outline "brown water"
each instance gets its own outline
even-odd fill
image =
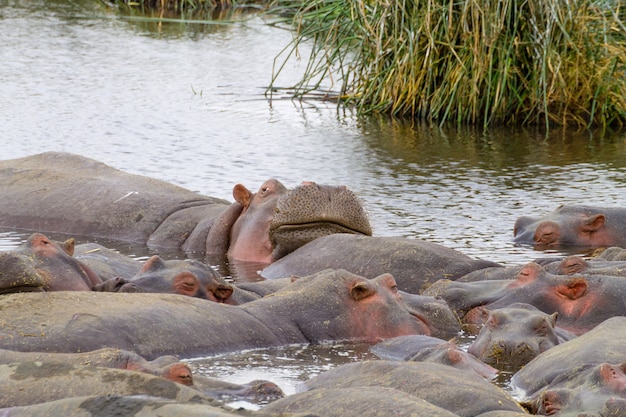
[[[398,121],[383,117],[359,118],[322,101],[267,100],[264,93],[271,80],[274,57],[292,40],[292,32],[266,24],[273,20],[239,10],[225,17],[231,20],[200,23],[158,23],[121,15],[93,1],[0,1],[0,158],[9,159],[51,150],[72,152],[94,158],[126,171],[159,178],[205,194],[230,199],[233,185],[240,182],[254,190],[266,179],[274,176],[290,187],[304,180],[347,185],[361,196],[370,213],[375,234],[423,239],[457,249],[469,255],[513,265],[547,255],[510,243],[516,217],[546,213],[561,204],[623,206],[626,199],[626,133],[553,131],[549,135],[532,129],[499,128],[486,131],[471,129],[445,129]],[[298,381],[324,368],[368,356],[366,350],[298,348],[238,354],[192,363],[205,374],[240,380],[272,378],[291,393]],[[306,64],[295,60],[288,63],[278,85],[287,87],[298,79]],[[0,250],[15,248],[28,234],[4,230],[0,235]],[[124,253],[141,258],[157,252],[152,248],[110,243]]]

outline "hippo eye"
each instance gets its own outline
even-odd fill
[[[547,233],[543,234],[537,238],[537,243],[543,243],[547,244],[552,243],[555,239],[555,234],[553,233]]]
[[[535,332],[538,336],[546,336],[548,333],[548,327],[546,323],[543,323],[536,327]]]

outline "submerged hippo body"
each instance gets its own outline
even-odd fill
[[[0,162],[0,226],[47,232],[45,231],[144,243],[150,246],[178,248],[195,253],[228,254],[235,259],[268,263],[298,245],[293,237],[297,233],[299,243],[327,233],[348,232],[371,234],[369,221],[358,198],[344,187],[322,186],[309,182],[290,190],[274,179],[266,181],[255,195],[241,185],[235,186],[233,193],[237,200],[231,204],[226,200],[203,196],[189,190],[155,179],[126,173],[99,162],[81,156],[64,153],[48,152],[28,157]]]
[[[526,398],[526,403],[533,412],[551,415],[562,413],[566,415],[585,415],[622,416],[626,410],[626,379],[624,361],[626,357],[626,317],[615,317],[605,321],[589,332],[575,339],[568,341],[541,354],[531,361],[514,375],[511,381],[512,387]],[[601,410],[611,411],[606,413]]]
[[[138,260],[122,254],[116,251],[95,243],[89,242],[76,245],[74,252],[74,257],[93,271],[104,281],[119,277],[127,279],[132,277],[138,273],[142,267],[142,263]]]
[[[474,372],[459,369],[438,363],[376,360],[345,364],[325,372],[303,383],[303,389],[313,391],[323,388],[333,388],[337,389],[374,387],[379,388],[393,388],[422,399],[451,412],[459,416],[472,417],[485,412],[497,410],[506,411],[523,411],[521,407],[507,394]]]
[[[553,212],[539,218],[527,216],[523,216],[517,219],[514,226],[514,243],[534,245],[539,249],[565,247],[595,247],[626,246],[626,208],[605,208],[586,206],[572,206],[562,205]]]
[[[57,400],[69,397],[92,395],[144,395],[178,400],[210,403],[210,399],[195,389],[147,373],[103,367],[74,365],[68,364],[34,361],[0,365],[0,388],[2,392],[0,399],[0,407],[23,406]]]
[[[496,369],[482,362],[472,355],[462,350],[452,341],[447,341],[434,337],[422,335],[409,335],[407,336],[401,336],[381,342],[371,347],[370,351],[380,358],[387,360],[398,360],[420,362],[432,362],[439,363],[461,369],[472,371],[485,378],[490,380],[496,377],[498,373]]]
[[[310,391],[294,394],[272,403],[258,411],[255,415],[259,417],[291,416],[304,417],[386,417],[390,416],[401,417],[427,416],[440,417],[458,417],[458,415],[432,404],[427,401],[394,388],[380,387],[354,387],[340,388],[332,387],[330,388],[321,388]]]
[[[161,377],[185,385],[193,385],[192,375],[190,368],[173,356],[163,356],[152,361],[148,361],[136,353],[125,350],[109,348],[103,348],[95,351],[78,353],[23,352],[0,349],[0,364],[8,364],[22,362],[45,362],[49,364],[55,364],[77,366],[95,366],[143,372]]]
[[[129,415],[163,417],[241,417],[240,413],[230,412],[220,407],[210,405],[203,401],[172,400],[160,397],[141,395],[93,395],[80,397],[76,396],[48,402],[0,409],[0,415],[7,417],[39,417],[62,416],[82,417],[107,416],[125,416]]]
[[[425,241],[395,237],[382,237],[360,236],[345,234],[334,234],[319,238],[301,247],[263,270],[260,275],[269,279],[287,277],[291,275],[308,275],[326,268],[341,268],[362,276],[376,276],[387,272],[392,274],[397,281],[399,289],[410,293],[419,294],[427,285],[444,278],[453,280],[475,270],[486,268],[497,268],[501,265],[489,261],[477,260],[452,249]]]
[[[578,273],[589,275],[606,275],[626,277],[626,261],[616,261],[608,260],[598,257],[586,260],[579,256],[570,256],[561,260],[557,260],[541,264],[547,272],[559,275],[570,275]]]
[[[4,337],[0,339],[0,349],[24,351],[79,352],[111,347],[134,351],[149,360],[157,356],[175,354],[186,357],[221,353],[247,349],[331,340],[375,341],[406,334],[430,334],[428,324],[405,305],[397,292],[395,282],[389,274],[369,280],[344,271],[325,271],[297,290],[280,292],[240,306],[230,306],[192,297],[167,294],[71,292],[9,294],[0,298],[0,331]]]

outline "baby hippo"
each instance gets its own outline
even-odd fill
[[[571,339],[575,336],[556,327],[557,313],[549,315],[528,304],[516,303],[508,307],[486,312],[487,318],[476,339],[468,348],[468,352],[490,365],[501,370],[516,371],[539,354],[554,346]]]

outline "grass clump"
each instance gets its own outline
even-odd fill
[[[338,79],[340,90],[336,97],[342,102],[355,106],[360,114],[379,113],[413,117],[439,123],[478,124],[563,125],[592,126],[623,125],[626,121],[626,14],[624,1],[553,0],[350,0],[275,0],[273,11],[286,15],[297,31],[294,40],[276,60],[286,63],[305,41],[314,45],[303,78],[293,91],[301,97],[313,92],[330,79]]]

